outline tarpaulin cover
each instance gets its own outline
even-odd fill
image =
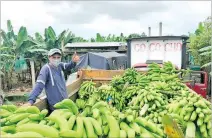
[[[127,66],[127,55],[118,53],[116,52],[107,52],[97,53],[89,52],[86,54],[81,56],[80,59],[79,63],[77,64],[77,68],[81,68],[80,69],[89,67],[95,69],[113,70],[114,69],[126,68]]]
[[[15,67],[15,72],[17,73],[21,73],[19,72],[23,71],[27,70],[27,64],[25,58],[22,56],[20,56],[19,59],[16,59],[14,69]]]

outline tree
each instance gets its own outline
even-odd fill
[[[1,44],[1,52],[0,57],[1,55],[0,64],[0,68],[4,75],[4,80],[2,83],[6,82],[7,84],[8,89],[11,88],[12,79],[13,75],[14,67],[20,57],[26,57],[31,58],[31,55],[29,54],[33,54],[35,52],[41,52],[45,51],[41,49],[37,49],[39,48],[37,44],[33,39],[32,37],[28,35],[26,27],[24,27],[22,26],[19,30],[17,35],[14,33],[12,24],[10,20],[8,20],[7,23],[7,32],[3,30],[0,31],[0,35],[3,41]]]
[[[13,32],[13,27],[10,20],[8,20],[7,23],[7,32],[3,31],[5,30],[0,30],[0,35],[3,41],[1,44],[1,52],[0,56],[1,56],[0,62],[1,60],[0,65],[1,69],[4,74],[4,79],[3,83],[6,82],[7,84],[8,89],[11,88],[12,76],[13,68],[15,64],[15,60],[20,56],[24,54],[25,49],[29,46],[27,42],[28,41],[27,37],[28,38],[27,30],[26,28],[22,26],[19,30],[18,35],[15,35],[14,30]]]
[[[136,33],[133,33],[129,35],[128,38],[137,38],[141,37],[141,35]]]
[[[194,34],[190,33],[190,37],[189,39],[190,43],[189,46],[192,56],[193,54],[194,59],[194,63],[197,64],[201,65],[203,67],[207,67],[211,65],[211,42],[212,32],[211,27],[212,29],[211,17],[208,17],[204,22],[200,22],[197,29],[196,30]]]

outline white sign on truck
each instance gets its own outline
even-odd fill
[[[180,69],[182,68],[182,65],[185,59],[186,53],[185,50],[185,41],[182,37],[168,36],[163,36],[161,37],[148,37],[132,39],[128,40],[128,58],[129,58],[128,62],[130,62],[130,67],[132,67],[136,64],[141,63],[146,63],[147,60],[161,60],[164,62],[170,61],[174,64]]]

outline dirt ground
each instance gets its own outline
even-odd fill
[[[6,89],[2,91],[4,91],[5,99],[12,97],[17,97],[18,101],[14,102],[11,103],[13,103],[18,106],[20,106],[26,102],[19,100],[21,99],[23,98],[21,98],[19,99],[19,97],[23,97],[24,95],[28,94],[32,91],[32,87],[31,82],[29,79],[27,79],[24,81],[18,81],[17,77],[16,76],[15,74],[12,81],[12,89],[9,90],[9,91]],[[12,101],[5,101],[7,102],[11,102]]]

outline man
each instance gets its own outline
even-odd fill
[[[68,98],[68,96],[66,88],[66,84],[63,72],[63,70],[69,70],[75,67],[80,58],[77,56],[76,51],[72,58],[72,61],[68,63],[62,63],[61,60],[61,51],[58,49],[51,49],[48,54],[49,62],[41,68],[40,73],[37,79],[37,82],[29,97],[28,103],[23,106],[29,106],[33,105],[36,100],[36,99],[40,94],[42,91],[44,87],[45,89],[50,112],[54,110],[54,104],[55,104],[63,100],[64,99]]]

